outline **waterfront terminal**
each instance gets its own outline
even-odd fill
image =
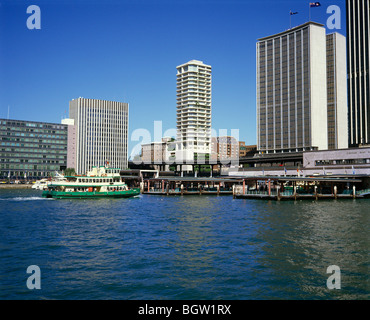
[[[239,159],[239,166],[231,165],[222,167],[221,163],[205,163],[211,166],[211,170],[208,176],[198,176],[198,172],[194,172],[197,163],[191,164],[193,172],[182,172],[182,163],[174,163],[176,171],[165,171],[166,163],[149,166],[138,166],[133,170],[127,170],[121,171],[121,175],[136,185],[140,184],[142,194],[171,196],[182,195],[231,195],[236,198],[283,200],[314,199],[344,199],[365,198],[369,196],[370,190],[370,148],[351,148],[337,150],[297,152],[270,154],[257,154],[253,156]]]

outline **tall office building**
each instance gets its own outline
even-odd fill
[[[369,41],[370,31],[370,5],[369,0],[346,0],[347,14],[347,41],[348,63],[348,101],[349,109],[348,113],[349,121],[349,145],[353,147],[370,144],[370,113],[369,66],[370,62],[369,57],[370,45]]]
[[[343,68],[340,72],[340,62],[344,67],[345,47],[339,45],[343,39],[338,35],[327,37],[324,25],[313,22],[309,22],[302,25],[275,35],[259,39],[257,46],[257,148],[260,153],[300,152],[310,150],[328,150],[328,118],[337,113],[341,112],[343,108],[342,101],[338,97],[345,88],[345,80],[343,80]],[[330,130],[330,135],[336,142],[339,147],[342,135],[337,139],[335,135],[338,127],[342,122],[342,114],[334,119],[335,123],[330,123],[334,128],[334,134]],[[329,82],[327,67],[327,55],[330,62],[330,73],[332,77]],[[331,110],[328,115],[328,102],[334,100],[330,105]],[[330,100],[328,100],[328,87],[330,95]],[[327,53],[327,46],[331,51]]]
[[[177,136],[176,161],[192,161],[201,157],[209,157],[211,150],[211,85],[212,81],[211,70],[211,66],[205,65],[202,61],[193,60],[177,67]]]
[[[126,169],[128,166],[127,148],[128,144],[128,121],[129,107],[127,103],[81,98],[70,101],[69,112],[70,118],[75,121],[69,125],[75,126],[75,145],[71,147],[75,149],[75,159],[69,158],[69,163],[75,163],[75,169],[78,174],[84,174],[95,166],[102,166],[107,164],[111,167],[115,168]],[[68,142],[73,144],[73,137],[70,137]]]
[[[40,122],[4,119],[0,119],[0,177],[5,178],[9,177],[14,178],[40,178],[49,177],[57,171],[65,170],[67,165],[67,126],[60,124]]]
[[[346,38],[342,35],[338,33],[334,33],[326,35],[327,46],[326,50],[327,54],[327,88],[328,128],[328,150],[339,149],[344,149],[348,148],[348,117],[347,94],[346,54]]]

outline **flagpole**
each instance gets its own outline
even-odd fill
[[[292,12],[291,9],[289,15],[290,13],[290,29],[292,29],[292,15],[295,15],[299,13],[297,12]]]
[[[309,4],[309,23],[311,20],[311,4]]]

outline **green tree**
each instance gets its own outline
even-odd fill
[[[66,168],[64,172],[65,176],[72,176],[76,175],[75,169],[73,168]]]

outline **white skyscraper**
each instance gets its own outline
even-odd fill
[[[70,159],[71,163],[75,163],[75,169],[78,174],[84,174],[95,166],[102,166],[107,164],[111,167],[125,169],[128,167],[127,149],[128,143],[128,123],[129,107],[127,103],[90,99],[79,98],[70,101],[70,118],[74,120],[75,132],[75,159]]]
[[[342,35],[338,33],[333,33],[326,36],[327,42],[327,94],[328,102],[327,106],[328,110],[328,149],[344,149],[348,148],[348,119],[347,92],[346,47],[346,38]]]
[[[211,66],[205,65],[202,61],[193,60],[177,67],[177,138],[176,161],[192,161],[195,159],[208,158],[211,152],[211,85],[212,81],[211,70]]]
[[[311,21],[302,25],[275,35],[259,39],[257,46],[257,124],[258,150],[263,153],[298,152],[310,150],[328,150],[328,133],[330,137],[331,147],[343,147],[347,128],[345,124],[346,111],[344,107],[346,91],[344,75],[345,71],[345,49],[343,38],[338,35],[326,37],[326,31],[323,25]],[[330,120],[328,125],[328,116]]]

